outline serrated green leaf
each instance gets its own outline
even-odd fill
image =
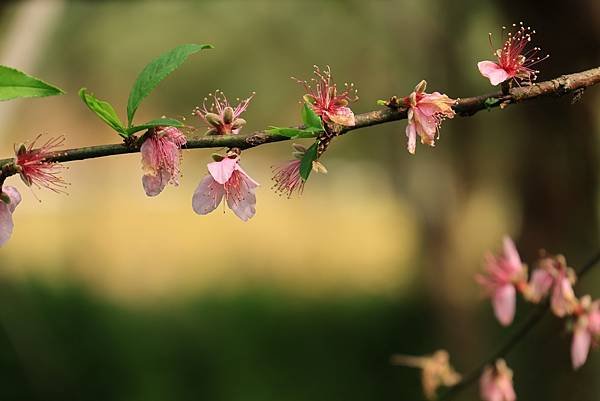
[[[308,148],[303,157],[301,161],[300,168],[300,174],[301,178],[305,181],[307,180],[312,170],[312,164],[317,158],[318,143],[316,141],[312,146]]]
[[[111,104],[105,101],[100,100],[88,92],[86,88],[82,88],[79,92],[79,96],[89,109],[107,124],[121,135],[124,136],[128,136],[125,128],[120,120]]]
[[[129,128],[133,125],[133,118],[142,100],[151,93],[158,84],[172,72],[176,69],[191,55],[201,50],[213,48],[212,45],[185,44],[174,48],[150,62],[141,72],[135,82],[132,88],[129,96],[127,109],[128,123]]]
[[[308,127],[323,129],[322,120],[306,102],[303,104],[302,115],[302,120],[305,126]]]
[[[17,98],[32,97],[40,97],[64,94],[64,91],[35,77],[26,74],[16,69],[0,65],[0,101],[8,100]]]
[[[183,127],[184,125],[183,123],[177,120],[173,119],[165,118],[161,118],[147,122],[141,125],[131,127],[126,130],[127,136],[129,136],[137,132],[151,128],[162,126]]]

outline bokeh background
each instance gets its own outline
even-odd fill
[[[256,217],[244,225],[229,210],[202,217],[191,212],[191,197],[213,150],[185,151],[181,185],[151,199],[143,195],[139,154],[70,163],[65,175],[71,184],[68,196],[26,189],[15,177],[8,182],[21,190],[25,199],[15,214],[16,228],[12,239],[0,251],[0,397],[4,400],[417,400],[421,397],[418,371],[389,365],[392,353],[425,354],[445,347],[458,371],[467,372],[494,349],[511,331],[499,327],[472,276],[480,269],[484,251],[497,248],[504,233],[513,235],[525,260],[533,263],[540,248],[565,254],[571,266],[579,267],[598,250],[598,136],[600,132],[600,89],[592,87],[575,106],[568,98],[543,100],[446,122],[437,148],[418,147],[416,157],[405,152],[405,121],[357,131],[335,141],[323,160],[330,174],[312,177],[301,198],[284,199],[271,191],[270,166],[290,157],[290,143],[273,144],[243,153],[243,167],[260,182]],[[160,85],[138,110],[137,121],[165,116],[182,117],[203,132],[203,126],[189,114],[209,92],[220,89],[233,98],[258,92],[245,116],[248,130],[297,124],[302,90],[289,76],[310,77],[313,64],[330,65],[338,82],[353,81],[360,90],[355,112],[373,110],[377,99],[408,94],[422,78],[431,88],[459,98],[491,91],[489,84],[476,70],[477,61],[491,57],[487,34],[521,19],[537,29],[537,43],[552,55],[541,67],[541,80],[600,65],[600,3],[594,0],[570,2],[501,0],[311,1],[80,1],[38,0],[0,3],[0,63],[20,68],[64,88],[69,93],[61,97],[0,103],[0,157],[10,157],[13,145],[39,135],[66,135],[68,147],[118,142],[118,138],[80,102],[76,91],[82,86],[114,104],[123,118],[130,86],[146,63],[169,48],[188,42],[215,44],[215,49],[195,55]],[[509,355],[519,399],[600,401],[600,356],[596,352],[578,373],[571,372],[569,357],[570,337],[560,322],[548,317]],[[577,292],[600,296],[600,267],[577,286]],[[477,399],[476,385],[458,399]],[[530,305],[519,304],[517,322],[530,310]]]

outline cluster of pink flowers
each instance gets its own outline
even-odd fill
[[[574,270],[567,265],[566,260],[562,255],[548,255],[544,253],[534,269],[528,282],[527,277],[527,268],[522,263],[513,241],[505,236],[503,253],[497,256],[487,255],[485,266],[486,274],[476,276],[477,281],[482,285],[487,294],[491,299],[495,314],[500,323],[505,326],[511,324],[515,313],[515,309],[517,292],[521,293],[526,301],[537,303],[550,296],[550,307],[555,316],[562,318],[568,318],[575,321],[571,350],[572,364],[575,370],[585,363],[591,345],[597,345],[600,340],[600,300],[592,302],[591,298],[587,295],[578,299],[575,294],[573,288],[576,278]]]

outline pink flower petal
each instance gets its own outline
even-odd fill
[[[0,247],[11,237],[13,231],[14,225],[12,215],[15,209],[21,201],[21,196],[17,189],[13,187],[8,186],[1,189],[4,194],[8,196],[10,200],[9,204],[4,203],[3,201],[0,201]]]
[[[510,76],[504,69],[497,64],[491,61],[482,61],[478,63],[478,68],[481,74],[489,79],[491,84],[495,86],[507,80]]]
[[[222,161],[209,163],[207,166],[210,173],[214,180],[220,184],[225,184],[230,178],[236,168],[238,158],[231,158],[225,157]]]
[[[152,145],[154,145],[154,141],[147,139],[142,144],[140,148],[142,159],[142,168],[146,171],[150,172],[154,172],[156,167],[154,161],[157,159],[156,154],[156,147]]]
[[[577,301],[571,284],[565,273],[561,277],[556,280],[552,293],[551,302],[551,311],[558,317],[563,317],[571,313]]]
[[[580,368],[586,361],[591,343],[591,335],[587,329],[580,327],[575,329],[573,336],[571,350],[571,356],[573,368],[576,369]]]
[[[523,269],[522,262],[515,245],[511,238],[506,235],[503,239],[503,243],[504,255],[507,261],[510,266],[514,271],[514,273],[520,273]]]
[[[221,202],[225,194],[224,185],[217,183],[211,175],[207,175],[200,183],[194,193],[192,200],[192,209],[198,214],[205,215],[213,211]]]
[[[415,154],[416,148],[416,137],[417,135],[415,125],[413,122],[409,122],[409,123],[406,128],[406,135],[408,139],[407,146],[407,150],[408,150],[410,154]]]
[[[168,183],[171,178],[170,174],[165,170],[160,170],[159,174],[155,175],[151,174],[147,174],[143,175],[142,180],[143,186],[147,196],[151,197],[160,194]]]
[[[347,107],[337,107],[334,113],[326,111],[327,116],[335,123],[340,125],[347,126],[355,126],[355,116],[351,109]]]
[[[234,173],[235,177],[235,181],[239,183],[235,188],[231,188],[232,192],[227,194],[226,200],[229,207],[242,221],[247,221],[254,216],[256,211],[255,207],[256,203],[255,189],[258,185],[258,183],[252,179],[239,167]]]
[[[554,279],[551,274],[544,269],[539,268],[534,270],[531,276],[529,287],[529,292],[528,296],[531,301],[536,303],[538,302],[547,295],[554,282]]]
[[[498,320],[503,326],[507,326],[511,324],[515,315],[516,303],[516,290],[512,284],[507,284],[495,290],[492,299],[492,303],[495,315]]]

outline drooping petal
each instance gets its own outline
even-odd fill
[[[259,186],[259,184],[247,175],[241,167],[237,166],[236,169],[232,175],[231,179],[225,187],[227,204],[232,211],[243,221],[247,221],[254,216],[256,211],[255,207],[256,203],[255,188]]]
[[[415,125],[413,122],[409,122],[409,123],[406,128],[406,135],[408,139],[407,146],[407,150],[408,150],[410,154],[415,154],[416,148],[416,138],[417,134],[416,130]]]
[[[527,299],[532,302],[537,303],[548,294],[554,282],[554,278],[552,276],[547,270],[540,268],[534,270],[531,276],[530,282],[526,294]]]
[[[478,68],[481,74],[489,79],[491,84],[495,86],[507,80],[510,76],[501,66],[491,61],[482,61],[478,63]]]
[[[355,116],[351,109],[347,107],[336,107],[335,112],[331,112],[327,111],[325,112],[329,119],[335,123],[340,125],[347,126],[355,126]]]
[[[516,288],[511,284],[507,284],[495,290],[492,299],[492,303],[495,315],[498,320],[503,326],[507,326],[511,324],[515,315],[516,303]]]
[[[165,170],[159,170],[158,174],[147,174],[143,175],[142,180],[143,186],[147,196],[151,197],[160,194],[169,182],[171,178],[170,174]]]
[[[571,352],[571,356],[573,368],[576,369],[580,368],[586,361],[591,343],[591,335],[589,331],[584,327],[577,327],[574,332],[572,341]]]
[[[213,211],[221,202],[225,194],[224,185],[217,183],[211,175],[207,175],[200,183],[194,193],[192,200],[192,209],[198,214],[205,215]]]
[[[238,162],[238,158],[231,158],[227,157],[222,160],[218,162],[212,162],[207,165],[209,172],[216,182],[220,184],[225,184],[230,178],[236,168]]]
[[[552,292],[551,303],[551,311],[558,317],[563,317],[571,313],[577,302],[571,283],[566,275],[563,275],[557,279]]]
[[[140,152],[142,157],[142,167],[144,171],[151,172],[155,172],[158,167],[156,162],[157,158],[156,153],[156,148],[154,145],[154,141],[149,138],[142,143],[140,148]]]
[[[7,204],[0,200],[0,247],[11,237],[14,227],[12,215],[15,209],[21,201],[21,196],[17,189],[13,187],[8,186],[0,189],[10,199],[10,203]]]

